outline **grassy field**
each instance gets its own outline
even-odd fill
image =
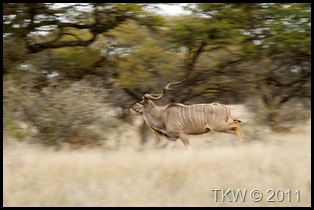
[[[190,136],[193,152],[186,152],[181,141],[177,141],[174,148],[160,149],[153,148],[153,141],[142,148],[139,145],[139,138],[134,126],[125,126],[118,132],[109,136],[106,148],[71,150],[64,149],[58,151],[24,143],[19,143],[10,137],[4,138],[3,185],[3,206],[10,206],[311,206],[311,162],[310,121],[295,128],[292,132],[276,134],[266,129],[250,123],[250,119],[243,119],[242,115],[249,116],[240,105],[234,115],[242,120],[244,137],[248,142],[241,145],[237,144],[235,136],[227,134],[211,133],[195,136]]]

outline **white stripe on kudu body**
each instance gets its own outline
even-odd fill
[[[211,130],[216,130],[221,127],[225,124],[231,119],[230,114],[230,109],[226,106],[221,104],[215,103],[209,104],[199,104],[183,106],[178,104],[174,104],[171,106],[173,110],[175,106],[178,107],[177,113],[179,114],[178,118],[185,131],[189,134],[189,130],[193,135],[193,130],[200,130],[203,128],[208,128]]]
[[[215,108],[214,104],[209,104],[213,107],[214,114],[213,115],[213,119],[212,117],[213,121],[215,117]]]
[[[195,118],[197,116],[193,115],[193,112],[191,116],[191,108],[194,109],[192,108],[196,109],[194,107],[190,106],[189,107],[189,118],[193,127],[197,126],[194,124]]]
[[[200,105],[202,106],[202,110],[203,120],[203,125],[207,124],[206,123],[205,112],[205,104]]]
[[[183,123],[182,114],[181,113],[183,109],[184,108],[180,108],[178,109],[179,115],[179,116],[181,124],[185,127],[185,125]]]
[[[194,112],[195,118],[197,115],[197,118],[196,122],[198,126],[201,125],[201,121],[199,120],[201,120],[200,115],[201,112],[198,110],[196,109],[200,106],[194,105]]]

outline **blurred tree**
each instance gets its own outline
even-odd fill
[[[239,44],[244,36],[241,32],[241,26],[236,19],[243,20],[243,16],[242,12],[235,10],[231,11],[231,7],[226,4],[197,4],[191,8],[194,13],[188,16],[181,16],[173,18],[169,23],[169,29],[166,34],[170,43],[173,43],[173,47],[182,54],[180,70],[183,76],[186,80],[186,87],[180,95],[184,95],[180,99],[181,102],[192,100],[202,96],[206,96],[218,101],[225,100],[227,99],[222,97],[221,93],[232,93],[238,95],[243,91],[242,86],[236,86],[233,84],[237,82],[237,72],[232,69],[227,68],[240,62],[241,60],[237,54],[240,48]],[[206,14],[207,9],[211,11]],[[239,97],[232,97],[237,100]],[[227,102],[235,102],[231,100]]]
[[[102,58],[100,53],[85,47],[89,46],[98,39],[106,36],[106,32],[120,25],[129,19],[136,21],[142,26],[155,30],[154,26],[161,23],[159,16],[150,13],[145,10],[148,4],[139,4],[121,3],[117,4],[105,3],[71,3],[67,4],[45,3],[3,3],[3,33],[4,41],[8,46],[4,50],[4,73],[8,72],[9,68],[13,65],[12,60],[15,61],[15,67],[26,61],[17,63],[19,56],[10,56],[10,49],[17,48],[17,43],[24,47],[24,51],[19,51],[18,55],[24,53],[24,59],[29,60],[30,58],[26,56],[27,52],[36,53],[49,49],[62,48],[58,51],[49,51],[53,57],[56,53],[56,60],[54,68],[59,70],[58,74],[62,74],[67,77],[77,79],[81,78],[86,74],[98,72],[92,72],[94,64]],[[11,40],[16,40],[15,44]],[[65,48],[67,47],[76,47],[74,48]],[[91,54],[95,56],[86,56]]]
[[[272,4],[264,3],[236,4],[208,3],[206,4],[196,4],[189,8],[194,14],[190,16],[185,16],[171,22],[169,33],[170,40],[180,51],[184,52],[183,71],[188,84],[187,92],[196,94],[188,94],[184,93],[187,97],[203,95],[209,92],[213,93],[215,98],[224,93],[238,97],[242,94],[247,96],[248,93],[259,94],[268,110],[267,117],[268,122],[275,131],[280,123],[279,113],[282,105],[294,98],[309,98],[310,94],[311,60],[311,40],[310,36],[311,20],[311,11],[310,4],[299,3],[289,4]],[[255,68],[248,68],[252,63]]]
[[[66,4],[44,3],[3,3],[3,25],[5,37],[19,37],[25,41],[28,49],[32,54],[50,48],[57,48],[71,46],[81,46],[85,47],[93,43],[96,39],[98,34],[102,34],[116,27],[127,20],[132,19],[137,21],[141,24],[153,28],[153,23],[159,23],[158,17],[145,11],[146,4],[120,3],[72,3]],[[72,28],[84,31],[89,31],[90,37],[84,40],[75,34],[70,32],[68,28]],[[63,40],[64,36],[72,36],[74,40]],[[53,37],[42,36],[48,33],[52,33]]]
[[[103,67],[108,53],[120,49],[115,49],[115,46],[106,44],[99,47],[92,44],[101,40],[108,40],[110,43],[111,36],[108,32],[128,20],[133,20],[143,28],[147,28],[153,31],[157,30],[156,25],[162,24],[162,18],[147,11],[147,7],[152,7],[152,5],[146,4],[118,3],[71,3],[67,4],[45,3],[34,3],[30,4],[18,3],[4,3],[3,16],[4,31],[3,32],[4,40],[8,46],[4,50],[4,73],[8,72],[11,67],[16,70],[19,65],[24,65],[26,70],[32,66],[32,73],[37,72],[39,77],[44,72],[45,75],[57,75],[72,79],[80,79],[89,74],[94,74],[102,77],[110,84],[108,77],[109,70]],[[34,53],[40,53],[49,49],[50,58],[47,56],[36,56],[47,63],[50,63],[50,68],[44,70],[36,63],[39,59],[34,59],[34,55],[27,55],[27,52]],[[20,43],[24,50],[20,50],[18,56],[11,56],[11,52],[18,48],[17,43]],[[18,57],[22,52],[24,61]],[[27,70],[22,73],[28,73],[31,71]],[[12,40],[19,41],[12,44]]]
[[[256,78],[254,86],[268,110],[267,119],[273,130],[280,130],[282,122],[280,116],[281,109],[284,104],[291,101],[292,99],[307,100],[311,97],[310,91],[311,67],[311,38],[310,34],[311,26],[311,8],[309,3],[292,3],[288,4],[253,4],[254,9],[250,11],[250,27],[246,31],[248,39],[245,42],[242,52],[242,57],[246,60],[250,60],[259,64],[258,68],[253,72]],[[253,54],[255,56],[248,56]]]
[[[115,74],[116,84],[123,88],[128,88],[136,86],[138,88],[151,88],[159,82],[157,78],[163,79],[167,77],[172,77],[176,76],[173,71],[177,54],[167,50],[165,46],[165,42],[162,41],[163,36],[159,33],[153,33],[147,29],[143,28],[134,21],[130,21],[123,24],[110,32],[110,34],[115,40],[114,44],[116,48],[111,54],[113,55],[111,59],[116,64],[112,69],[114,76]]]

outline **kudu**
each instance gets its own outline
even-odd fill
[[[229,107],[218,103],[202,104],[186,105],[178,103],[171,103],[164,106],[158,106],[152,101],[161,99],[168,90],[176,90],[169,87],[178,84],[184,81],[184,80],[177,82],[172,82],[166,85],[161,94],[145,94],[142,98],[143,100],[135,104],[131,109],[141,114],[148,125],[158,137],[164,136],[169,140],[173,140],[181,139],[186,149],[191,150],[191,147],[187,135],[194,135],[206,133],[212,130],[219,132],[230,133],[235,134],[237,137],[239,142],[243,142],[240,130],[240,125],[241,121],[231,118]]]

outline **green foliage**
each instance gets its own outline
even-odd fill
[[[268,49],[266,49],[267,54],[270,55],[283,52],[287,53],[288,52],[303,52],[307,53],[310,49],[311,38],[310,34],[311,28],[311,13],[310,4],[289,4],[283,5],[279,4],[275,4],[268,10],[266,12],[267,15],[271,16],[272,19],[265,22],[265,26],[269,29],[266,33],[270,35],[265,39],[265,45],[270,45]]]
[[[247,43],[249,44],[245,44],[242,48],[241,51],[241,55],[240,55],[242,59],[247,61],[251,60],[258,59],[260,55],[260,52],[257,45],[256,47],[256,44],[252,43]]]
[[[155,81],[156,77],[170,77],[176,74],[174,64],[177,55],[171,51],[167,51],[164,44],[160,39],[160,35],[158,34],[153,35],[149,30],[141,27],[134,22],[127,22],[116,29],[111,31],[110,35],[114,37],[117,51],[113,56],[113,57],[117,58],[112,61],[117,64],[113,71],[114,74],[119,75],[115,79],[118,86],[123,87],[133,87],[144,88],[152,85]]]
[[[3,115],[3,121],[6,128],[8,128],[9,133],[19,141],[21,141],[25,140],[26,136],[26,135],[22,128],[16,123],[14,121],[11,117]]]
[[[120,77],[119,78],[119,85],[123,87],[132,87],[140,81],[147,81],[154,77],[154,75],[159,76],[157,75],[167,74],[167,73],[171,74],[171,66],[172,58],[174,58],[173,54],[165,52],[165,50],[158,46],[159,43],[155,40],[145,40],[142,44],[142,46],[140,46],[132,53],[126,56],[118,65],[118,69]]]
[[[109,37],[110,37],[114,38],[114,42],[117,46],[118,48],[120,47],[124,47],[124,48],[133,46],[134,47],[141,45],[141,44],[146,38],[150,38],[151,35],[148,29],[142,27],[134,21],[128,21],[112,30],[108,33]]]
[[[100,58],[100,53],[97,51],[91,48],[77,47],[67,47],[65,48],[57,49],[54,51],[57,61],[58,59],[58,64],[56,65],[56,69],[60,74],[65,76],[67,78],[75,78],[79,79],[83,77],[85,75],[89,74],[93,64]]]
[[[169,41],[180,47],[181,46],[188,47],[186,48],[191,48],[198,44],[203,40],[206,38],[207,34],[205,34],[206,28],[206,24],[203,20],[202,18],[195,16],[188,17],[178,16],[180,17],[175,17],[170,20],[169,26],[170,30],[168,30]]]
[[[55,58],[56,62],[55,61],[54,71],[58,72],[61,75],[67,78],[71,78],[80,79],[85,75],[90,74],[90,71],[93,65],[100,57],[99,50],[95,49],[91,47],[66,47],[62,48],[54,49],[52,52]],[[86,40],[90,38],[91,34],[87,31],[81,31],[73,29],[68,29],[66,32],[74,35],[68,35],[62,37],[61,41],[67,41],[74,40],[78,38],[82,40]]]

